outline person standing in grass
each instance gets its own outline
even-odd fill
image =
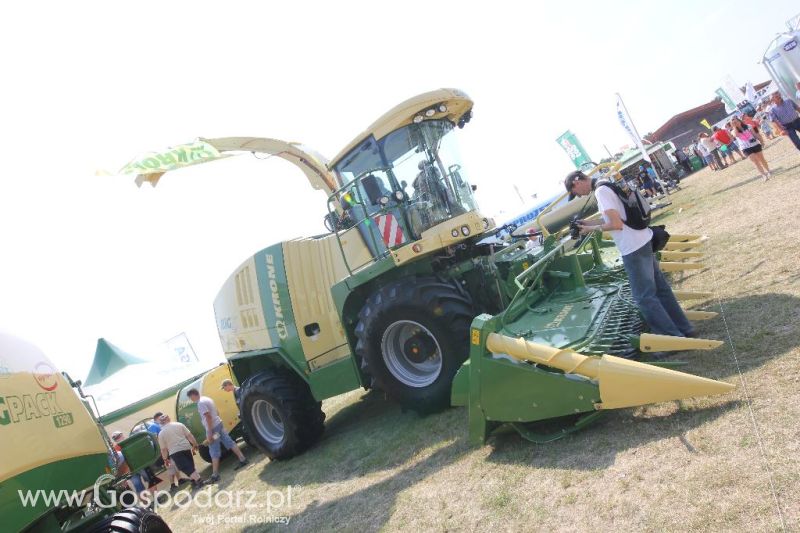
[[[738,145],[742,151],[753,163],[765,181],[769,180],[771,176],[769,168],[763,153],[763,148],[751,127],[744,123],[739,119],[734,117],[731,121],[731,130],[735,137]]]
[[[203,486],[204,482],[200,477],[195,468],[193,455],[198,450],[198,443],[186,426],[179,422],[172,422],[167,414],[162,414],[159,418],[160,430],[158,434],[158,441],[164,463],[168,468],[174,464],[175,468],[191,478],[192,486],[196,488]]]
[[[602,220],[577,220],[582,235],[596,230],[609,231],[622,257],[623,265],[628,276],[632,295],[651,333],[679,337],[696,337],[696,332],[680,306],[660,267],[652,245],[653,230],[648,227],[636,229],[628,225],[625,207],[622,201],[615,191],[601,181],[592,180],[580,171],[572,171],[565,179],[565,188],[572,196],[587,196],[594,193]]]
[[[775,93],[772,98],[773,106],[770,112],[771,118],[780,126],[790,139],[796,148],[800,151],[800,137],[797,136],[800,131],[800,115],[798,115],[798,105],[794,102],[790,100],[784,100],[780,93]]]
[[[209,479],[212,483],[218,481],[220,477],[218,472],[221,453],[221,445],[232,451],[240,461],[234,469],[237,470],[249,463],[235,442],[226,431],[215,404],[212,399],[201,395],[197,389],[190,389],[187,393],[188,397],[196,404],[202,422],[207,434],[209,453],[212,460],[212,474]]]
[[[717,141],[727,149],[722,153],[724,158],[728,161],[728,164],[732,164],[735,162],[734,151],[738,152],[741,160],[745,159],[744,154],[740,151],[733,138],[725,130],[718,127],[714,125],[712,138]]]

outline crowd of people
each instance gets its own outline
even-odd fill
[[[195,467],[194,456],[198,451],[200,445],[189,429],[182,422],[174,421],[166,414],[159,411],[153,415],[153,421],[146,426],[146,430],[154,435],[158,442],[166,475],[171,491],[177,490],[181,484],[188,482],[195,488],[220,480],[219,465],[223,446],[232,452],[239,459],[234,471],[250,463],[226,430],[213,400],[205,396],[201,396],[197,389],[190,389],[187,394],[191,401],[196,404],[206,436],[206,441],[212,462],[212,475],[205,480],[201,478]],[[120,431],[114,431],[111,436],[115,451],[118,470],[122,475],[129,474],[128,485],[138,493],[153,491],[162,479],[154,475],[150,467],[131,473],[120,444],[124,439],[124,434]],[[239,404],[239,390],[227,379],[220,384],[222,389],[233,393],[238,407]]]
[[[743,112],[733,117],[722,126],[713,126],[711,134],[704,132],[699,134],[694,144],[684,148],[680,151],[684,157],[690,157],[693,152],[703,162],[704,166],[708,166],[714,171],[721,171],[737,161],[749,159],[765,181],[770,179],[772,175],[763,151],[767,141],[783,135],[787,135],[796,148],[800,151],[800,118],[798,105],[793,100],[784,100],[780,93],[776,93],[768,100],[758,105],[753,116]],[[681,158],[676,153],[676,158],[681,164]],[[800,94],[800,81],[797,89]]]

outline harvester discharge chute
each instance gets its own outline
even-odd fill
[[[409,99],[384,114],[330,161],[300,144],[261,138],[206,139],[136,159],[122,170],[154,185],[166,171],[239,153],[256,152],[279,156],[299,166],[314,188],[327,193],[326,235],[288,240],[265,248],[244,261],[222,286],[214,305],[220,338],[235,379],[242,384],[242,419],[253,442],[273,458],[288,458],[309,448],[323,432],[322,400],[361,387],[378,388],[406,407],[425,413],[453,405],[469,405],[471,439],[481,443],[494,427],[510,422],[529,440],[550,440],[589,423],[603,410],[726,392],[733,386],[664,368],[667,363],[649,364],[624,359],[640,352],[715,348],[719,341],[658,336],[646,333],[617,250],[599,231],[576,242],[567,235],[570,218],[597,210],[592,198],[567,202],[560,197],[531,224],[543,235],[541,245],[531,248],[520,239],[500,240],[505,231],[481,213],[457,145],[458,131],[471,121],[473,103],[465,93],[454,89],[440,89]],[[701,237],[680,234],[667,243],[662,259],[668,270],[699,268]],[[544,434],[530,424],[554,418],[570,422],[561,430]],[[616,166],[607,164],[593,169],[611,179],[618,175]],[[681,299],[706,298],[707,294],[686,292]]]

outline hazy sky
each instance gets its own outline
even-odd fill
[[[210,360],[222,357],[211,306],[218,289],[235,267],[257,250],[283,239],[321,233],[325,196],[311,190],[300,171],[279,160],[259,161],[247,156],[166,175],[156,189],[137,189],[130,178],[94,176],[97,169],[118,169],[134,155],[203,137],[250,135],[304,142],[330,158],[382,113],[406,98],[440,87],[459,87],[475,99],[474,118],[463,132],[462,151],[483,210],[503,218],[523,209],[513,184],[525,194],[551,192],[572,165],[554,139],[570,128],[595,159],[629,141],[614,116],[615,92],[621,93],[641,134],[656,129],[672,115],[711,100],[723,77],[730,74],[739,84],[767,80],[766,70],[757,63],[771,40],[800,9],[797,0],[633,2],[421,2],[395,2],[109,2],[5,2],[0,10],[2,148],[4,157],[0,203],[3,254],[0,269],[0,327],[34,341],[74,377],[85,378],[99,336],[144,357],[150,347],[185,330],[199,355]]]

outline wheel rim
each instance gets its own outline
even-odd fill
[[[271,444],[279,444],[284,440],[285,431],[283,421],[277,409],[268,401],[259,399],[254,402],[251,409],[252,417],[256,430],[263,439]]]
[[[428,386],[436,380],[441,372],[442,366],[442,360],[441,349],[438,342],[428,329],[417,322],[408,320],[403,320],[392,323],[385,331],[381,341],[382,356],[388,370],[396,379],[406,385],[417,388]],[[429,349],[423,360],[408,350],[412,349]]]

